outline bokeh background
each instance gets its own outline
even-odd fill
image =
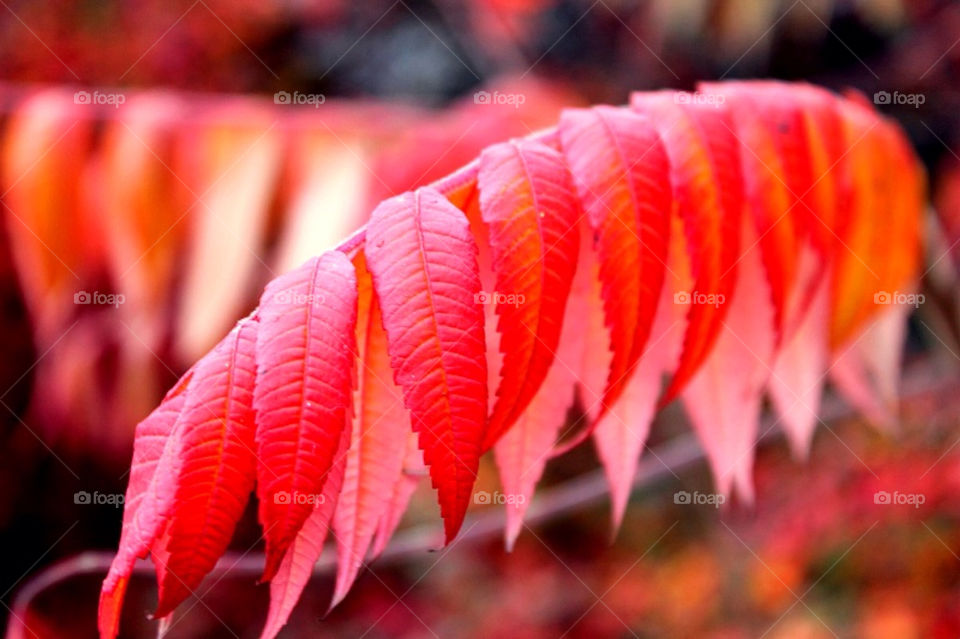
[[[485,145],[550,125],[564,106],[625,102],[630,90],[692,87],[697,80],[758,77],[804,80],[842,90],[923,96],[909,103],[877,105],[904,125],[929,171],[932,198],[923,305],[910,325],[901,433],[880,433],[841,408],[817,435],[809,462],[795,461],[777,436],[760,445],[756,507],[674,505],[675,491],[710,491],[710,479],[702,463],[672,468],[637,490],[621,531],[611,542],[607,503],[581,495],[524,531],[513,553],[506,553],[497,534],[476,534],[438,554],[418,546],[371,566],[342,605],[326,616],[332,574],[313,580],[284,637],[849,637],[960,637],[960,416],[957,289],[960,219],[960,3],[930,0],[412,0],[348,2],[342,0],[0,1],[0,556],[0,621],[15,613],[39,637],[93,637],[100,577],[96,563],[57,564],[82,553],[111,550],[118,540],[121,511],[113,505],[76,503],[76,493],[123,494],[134,426],[186,368],[255,304],[264,282],[349,235],[381,199],[436,178],[467,162]],[[266,611],[267,592],[254,586],[254,572],[220,572],[177,619],[170,637],[256,637]],[[146,619],[155,595],[147,572],[132,585],[122,636],[155,637],[156,625]],[[597,470],[590,444],[551,464],[543,484],[561,489]],[[659,416],[651,445],[655,450],[689,434],[676,408]],[[411,509],[407,527],[440,526],[427,490]],[[252,510],[238,529],[235,557],[259,548]],[[926,496],[920,507],[873,504],[878,489]],[[487,467],[480,488],[496,489],[495,472]],[[64,567],[45,584],[44,569]],[[29,593],[26,610],[14,597]]]

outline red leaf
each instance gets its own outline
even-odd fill
[[[810,235],[813,247],[830,259],[837,243],[837,237],[834,230],[838,217],[845,212],[849,203],[851,180],[847,146],[844,139],[843,124],[839,114],[836,96],[821,88],[803,84],[790,86],[791,93],[800,109],[803,121],[811,174],[813,181],[809,191]]]
[[[838,103],[850,159],[852,187],[848,209],[837,219],[836,230],[838,241],[832,276],[830,343],[832,349],[842,348],[875,309],[874,294],[880,289],[881,281],[877,264],[882,257],[878,252],[887,250],[881,247],[878,237],[888,233],[880,221],[886,218],[886,202],[883,196],[889,187],[881,183],[882,177],[874,159],[882,155],[876,128],[880,120],[863,105],[842,101]]]
[[[690,303],[689,320],[680,362],[672,380],[661,401],[663,406],[680,392],[708,355],[718,335],[736,283],[736,273],[739,250],[740,219],[743,202],[739,149],[728,110],[706,98],[702,102],[690,94],[671,92],[632,94],[631,107],[649,116],[661,135],[671,163],[671,180],[685,232],[695,281],[693,294],[714,297],[720,304]]]
[[[289,546],[270,584],[270,605],[266,622],[260,639],[273,639],[286,623],[302,592],[312,575],[314,566],[322,553],[324,542],[331,526],[331,519],[337,506],[345,471],[347,450],[350,434],[344,429],[320,497],[294,540]]]
[[[668,261],[662,293],[646,351],[629,379],[624,392],[608,413],[601,419],[593,433],[598,455],[603,466],[611,492],[611,518],[614,535],[620,525],[631,490],[640,454],[645,444],[664,376],[673,373],[680,358],[687,321],[685,307],[674,302],[678,293],[689,294],[692,286],[689,259],[685,247],[681,221],[675,211],[671,216],[670,246],[668,250]]]
[[[129,481],[125,496],[122,532],[118,550],[102,586],[99,608],[99,629],[101,637],[111,639],[117,635],[122,604],[129,577],[137,558],[146,556],[160,526],[158,510],[166,510],[167,505],[158,503],[156,492],[158,483],[153,479],[165,450],[173,448],[172,434],[186,397],[186,390],[194,372],[191,368],[167,394],[161,404],[146,418],[137,425]],[[172,502],[173,493],[168,491],[165,496]]]
[[[511,550],[522,527],[525,514],[532,500],[535,487],[541,476],[574,399],[578,373],[581,369],[588,328],[589,318],[585,310],[593,299],[598,311],[595,315],[599,317],[599,293],[596,283],[596,259],[589,249],[590,235],[582,232],[580,239],[580,258],[565,306],[558,350],[544,381],[528,408],[496,444],[494,448],[495,459],[504,493],[510,498],[506,504],[506,526],[504,534],[506,547]],[[597,392],[602,391],[602,377],[598,379]],[[606,332],[600,324],[598,335],[604,337]],[[603,365],[600,369],[602,376],[609,367]],[[600,351],[605,351],[605,344],[600,346]]]
[[[163,546],[163,578],[159,579],[159,602],[154,617],[166,616],[195,589],[225,551],[253,488],[255,474],[253,394],[256,366],[254,357],[258,323],[254,318],[240,322],[222,342],[196,365],[180,417],[183,422],[179,455],[181,459],[173,510],[165,532],[167,542]]]
[[[487,449],[506,431],[527,407],[546,376],[558,344],[562,315],[576,265],[579,241],[577,224],[580,210],[563,157],[557,152],[537,142],[524,141],[493,145],[481,155],[478,179],[481,214],[489,229],[493,266],[496,276],[496,291],[484,293],[486,303],[494,303],[498,317],[499,349],[503,354],[500,381],[483,448]]]
[[[790,215],[794,218],[799,240],[809,241],[822,223],[816,216],[816,201],[815,194],[816,184],[820,176],[815,174],[810,147],[809,132],[802,100],[784,100],[784,91],[791,90],[791,85],[777,81],[752,81],[731,84],[748,94],[755,109],[755,116],[763,122],[769,134],[782,170],[781,178],[789,193]],[[800,91],[810,89],[805,86],[799,86]]]
[[[271,579],[286,550],[311,512],[313,503],[322,492],[326,475],[331,466],[342,431],[347,427],[347,413],[350,409],[355,343],[357,288],[354,267],[342,253],[329,251],[269,283],[261,299],[260,324],[256,348],[257,376],[253,401],[257,420],[256,440],[259,463],[257,469],[257,488],[260,520],[266,541],[266,564],[263,580]]]
[[[657,132],[646,117],[609,106],[565,111],[558,127],[563,149],[594,234],[604,306],[605,322],[610,331],[610,349],[613,354],[602,405],[601,413],[615,402],[645,348],[662,290],[666,264],[672,200],[668,159]]]
[[[401,390],[394,384],[387,351],[387,338],[382,326],[381,314],[374,295],[372,281],[362,253],[355,258],[358,281],[357,360],[357,387],[355,393],[355,407],[345,475],[334,519],[338,554],[338,569],[332,607],[341,601],[351,586],[368,551],[379,521],[388,506],[393,482],[402,472],[407,436],[411,432],[409,416],[403,405]]]
[[[850,160],[852,186],[848,208],[837,224],[838,248],[833,272],[831,346],[834,350],[844,349],[879,311],[913,286],[910,278],[915,277],[919,260],[921,215],[917,214],[925,200],[925,181],[919,164],[897,130],[870,108],[856,101],[838,101]]]
[[[876,268],[881,280],[880,287],[883,292],[909,292],[915,290],[918,268],[921,264],[923,229],[923,216],[917,215],[917,211],[922,211],[927,200],[926,179],[922,164],[918,159],[904,133],[892,120],[881,118],[877,128],[881,147],[887,151],[877,162],[883,176],[880,181],[887,189],[881,212],[885,214],[881,223],[887,234],[881,234],[881,241],[887,238],[896,238],[896,242],[886,248],[876,262]]]
[[[789,175],[783,156],[777,143],[778,130],[790,128],[777,114],[782,98],[766,95],[750,82],[738,83],[714,83],[702,85],[709,95],[723,96],[731,111],[736,137],[739,141],[746,203],[754,223],[757,237],[755,246],[746,246],[743,251],[760,250],[772,300],[777,338],[781,338],[784,327],[786,305],[796,281],[801,238],[797,223],[799,197],[792,193],[786,181]]]
[[[483,306],[476,301],[481,286],[478,279],[477,248],[463,213],[433,189],[425,188],[384,201],[374,210],[367,228],[366,255],[380,305],[396,382],[400,385],[438,495],[448,543],[454,537],[462,523],[476,477],[481,443],[484,435],[487,396]]]

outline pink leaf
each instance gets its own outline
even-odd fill
[[[731,115],[720,103],[697,103],[691,94],[664,91],[651,93],[636,93],[631,96],[631,107],[647,115],[657,127],[669,156],[673,189],[684,228],[695,283],[692,293],[724,300],[718,304],[691,304],[681,360],[661,401],[664,405],[680,392],[710,353],[721,329],[736,282],[739,254],[740,222],[743,205],[743,183],[739,158],[740,145],[734,135]]]
[[[136,558],[146,556],[160,526],[158,511],[165,510],[169,505],[157,502],[155,476],[164,451],[173,447],[172,434],[186,397],[186,390],[194,370],[190,369],[168,393],[160,405],[137,426],[129,481],[125,496],[122,532],[118,551],[102,586],[99,608],[99,629],[101,637],[111,639],[117,635],[123,599]],[[172,491],[165,495],[172,502]]]
[[[913,307],[902,304],[896,304],[884,309],[878,316],[871,319],[860,335],[839,348],[829,372],[831,380],[840,394],[869,420],[879,427],[889,431],[895,427],[898,408],[898,386],[907,319]]]
[[[598,263],[596,254],[590,247],[592,236],[588,227],[581,231],[580,257],[563,322],[563,334],[560,347],[570,354],[565,360],[571,366],[577,393],[585,414],[571,428],[572,433],[560,433],[566,437],[549,455],[555,457],[577,446],[589,437],[602,410],[605,385],[608,380],[612,355],[610,348],[610,333],[605,323]],[[581,224],[588,225],[585,219]]]
[[[261,325],[257,341],[257,377],[254,399],[257,421],[256,439],[258,456],[257,483],[260,522],[264,530],[267,557],[263,579],[268,581],[276,571],[288,547],[311,512],[316,497],[320,495],[342,433],[348,426],[354,360],[357,287],[354,267],[342,253],[329,251],[269,283],[261,299],[260,314]]]
[[[670,281],[665,281],[662,287],[661,299],[653,324],[647,348],[628,380],[621,396],[600,420],[593,434],[599,458],[605,470],[611,493],[611,518],[614,535],[619,528],[630,496],[639,458],[645,445],[655,413],[665,373],[676,365],[679,354],[678,346],[682,335],[683,321],[676,316],[672,302],[673,288]]]
[[[448,543],[455,535],[463,521],[475,480],[486,422],[487,392],[483,307],[476,298],[480,290],[476,246],[463,213],[432,188],[425,188],[384,201],[375,209],[368,224],[365,250],[382,312],[395,379],[402,390],[438,495]]]
[[[314,566],[322,553],[324,542],[331,526],[331,519],[337,506],[345,471],[347,447],[349,443],[349,434],[346,429],[342,433],[340,442],[324,484],[323,491],[293,542],[289,545],[276,573],[270,583],[270,605],[266,622],[260,639],[273,639],[287,622],[292,611],[300,597],[313,572]]]
[[[665,272],[673,197],[670,186],[670,168],[666,153],[655,128],[646,117],[613,107],[596,107],[592,109],[569,110],[564,113],[558,128],[563,149],[594,234],[604,306],[605,322],[610,331],[610,349],[613,355],[608,375],[601,413],[616,400],[645,347],[660,298]]]
[[[392,483],[402,472],[407,436],[411,431],[409,415],[404,408],[401,390],[394,384],[387,351],[387,338],[382,326],[380,311],[373,293],[372,283],[362,253],[355,258],[359,284],[357,334],[358,349],[354,420],[343,485],[334,517],[338,562],[337,579],[331,607],[343,599],[354,580],[371,544],[377,525],[389,503]]]
[[[770,372],[769,365],[774,349],[773,311],[758,249],[754,248],[744,253],[739,270],[739,280],[726,319],[715,346],[683,394],[684,404],[693,426],[705,449],[719,492],[728,496],[733,485],[744,502],[753,502],[752,470],[762,391]],[[753,237],[752,229],[748,229],[743,238]],[[752,242],[745,241],[744,246],[752,246]]]
[[[499,384],[483,448],[489,448],[527,407],[545,378],[558,343],[562,316],[577,259],[580,208],[563,157],[557,152],[537,142],[526,141],[501,144],[490,147],[481,155],[478,181],[482,219],[488,226],[497,289],[486,293],[488,303],[495,303],[500,337],[499,348],[503,355]]]
[[[775,356],[772,373],[768,382],[768,391],[795,456],[799,459],[807,458],[817,422],[828,361],[827,343],[829,290],[828,279],[823,277],[818,258],[808,247],[801,257],[801,274],[800,285],[794,292],[794,303],[787,314],[795,319],[794,325],[788,326],[782,343]],[[801,298],[806,297],[808,287],[813,289],[810,302],[806,304]],[[797,306],[806,306],[802,314]]]
[[[398,526],[406,510],[410,500],[423,478],[427,476],[428,472],[423,460],[423,453],[418,447],[416,433],[409,432],[404,450],[404,459],[401,471],[395,479],[393,485],[388,494],[388,503],[378,523],[375,537],[370,554],[371,558],[377,557],[383,552]]]
[[[581,364],[588,321],[584,308],[590,298],[595,298],[597,312],[596,317],[601,318],[599,292],[596,283],[596,261],[589,248],[590,234],[582,233],[580,259],[565,306],[563,325],[558,350],[543,383],[526,411],[494,447],[494,454],[504,492],[509,498],[506,505],[505,544],[510,551],[522,528],[524,516],[532,500],[535,487],[541,476],[574,399],[577,377]],[[602,368],[601,374],[597,376],[597,391],[602,392],[606,368]],[[601,322],[601,337],[605,333]]]
[[[254,318],[240,322],[213,351],[198,362],[188,389],[187,398],[182,410],[181,458],[173,511],[165,532],[162,575],[159,584],[159,601],[155,617],[166,616],[195,589],[225,551],[245,507],[255,479],[254,420],[252,401],[256,366],[254,357],[258,323]]]

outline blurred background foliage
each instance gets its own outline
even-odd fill
[[[445,174],[470,160],[484,145],[549,125],[564,106],[598,102],[624,103],[629,90],[692,87],[697,80],[754,77],[806,80],[834,88],[923,94],[924,104],[881,106],[904,125],[926,164],[938,216],[931,223],[925,314],[911,332],[911,365],[957,370],[956,277],[960,233],[960,3],[930,0],[464,0],[346,2],[341,0],[225,0],[106,2],[32,0],[4,2],[0,11],[0,116],[3,235],[0,247],[0,508],[0,600],[8,606],[27,573],[84,550],[115,547],[121,512],[72,503],[75,491],[122,492],[134,426],[185,368],[252,306],[267,279],[331,245],[362,224],[376,201]],[[757,507],[679,507],[671,501],[674,490],[710,490],[707,472],[687,473],[636,495],[623,529],[611,546],[606,508],[589,507],[522,534],[518,548],[508,556],[497,540],[394,563],[372,567],[343,605],[322,621],[331,580],[317,579],[295,614],[288,636],[481,636],[800,637],[954,637],[960,635],[958,529],[957,398],[942,394],[907,404],[903,432],[891,438],[854,421],[819,434],[809,464],[792,461],[779,440],[760,447]],[[173,637],[253,636],[264,614],[265,594],[247,589],[251,576],[227,576],[180,622]],[[83,576],[44,592],[31,611],[30,624],[46,637],[93,637],[97,578]],[[130,636],[150,636],[144,615],[154,597],[145,578],[133,595],[123,624]],[[597,466],[592,449],[585,446],[550,466],[546,483],[557,483]],[[876,506],[871,495],[885,486],[915,486],[929,498],[921,508]],[[122,291],[127,301],[117,308],[74,304],[76,291]],[[77,105],[75,91],[122,93],[123,107]],[[523,106],[476,104],[478,89],[524,94]],[[274,104],[279,91],[324,95],[318,109]],[[244,551],[256,540],[252,511],[234,541]],[[668,412],[656,430],[658,442],[684,430]],[[422,498],[411,519],[427,519],[432,502]]]

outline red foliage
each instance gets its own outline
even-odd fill
[[[358,261],[332,250],[268,284],[259,308],[235,331],[257,328],[253,390],[257,451],[257,489],[267,545],[266,579],[278,574],[295,587],[273,590],[275,610],[288,612],[291,595],[302,588],[304,557],[314,557],[332,518],[347,536],[359,520],[337,519],[328,486],[342,483],[345,454],[366,443],[367,429],[351,437],[349,415],[351,381],[385,351],[440,502],[448,542],[457,534],[470,500],[480,456],[499,434],[485,436],[491,422],[509,436],[526,409],[555,415],[572,380],[552,369],[579,366],[589,380],[607,380],[599,410],[588,411],[587,434],[608,414],[617,417],[610,427],[633,452],[642,444],[657,400],[656,375],[673,373],[660,405],[681,392],[721,489],[752,499],[751,465],[760,402],[780,347],[797,336],[796,324],[811,308],[806,296],[795,302],[793,292],[807,290],[798,266],[773,256],[798,244],[833,273],[826,322],[816,325],[807,339],[843,351],[842,367],[850,386],[869,385],[863,365],[881,378],[895,373],[897,359],[867,358],[849,343],[879,327],[902,326],[900,309],[882,309],[879,294],[909,286],[915,274],[923,193],[921,173],[899,130],[857,101],[818,94],[836,110],[850,157],[832,196],[851,203],[854,214],[837,219],[830,231],[841,240],[818,253],[813,233],[784,236],[777,224],[789,211],[789,197],[771,197],[757,174],[764,165],[742,162],[745,152],[759,149],[783,166],[816,162],[814,142],[776,144],[723,101],[793,99],[806,110],[810,88],[766,83],[731,85],[725,92],[635,94],[631,107],[570,114],[553,130],[483,153],[478,161],[430,186],[386,200],[375,209],[366,228],[339,247]],[[150,480],[138,473],[131,500],[143,495],[125,528],[117,563],[105,585],[100,629],[105,637],[116,633],[117,598],[135,556],[153,553],[162,586],[172,570],[171,551],[184,543],[173,523],[196,502],[214,502],[207,473],[225,466],[226,459],[205,457],[196,474],[180,444],[186,434],[203,425],[218,353],[204,356],[146,424],[178,414],[161,451],[150,433],[138,437],[134,454],[156,465]],[[495,283],[518,288],[497,294],[524,294],[529,308],[499,311],[500,379],[487,375],[492,352],[480,286],[491,270]],[[571,317],[596,318],[602,297],[604,321],[600,333],[613,351],[605,363],[584,349],[568,363],[552,353],[581,348],[597,337],[563,332]],[[500,464],[529,463],[530,453],[550,454],[550,425],[541,420],[519,424],[540,450],[497,449]],[[358,364],[355,334],[370,330],[370,296],[360,255],[367,263],[387,340],[366,341]],[[658,352],[653,375],[631,379],[651,331],[680,353],[677,359]],[[594,232],[593,246],[579,251],[564,233],[577,231],[578,203],[585,208]],[[603,458],[620,495],[630,466],[607,451]],[[204,549],[222,547],[226,524],[189,538]],[[245,417],[226,413],[219,437],[239,437]],[[337,508],[357,508],[361,497],[351,470],[350,492],[341,492]],[[349,550],[351,564],[369,541],[369,522],[384,516],[383,502],[369,513],[363,542]],[[373,480],[377,486],[406,482],[393,455],[390,471]],[[683,337],[658,323],[656,308],[685,325]],[[752,251],[766,233],[787,243]],[[351,417],[369,429],[362,396]],[[640,425],[618,421],[622,411],[643,416]],[[285,612],[274,613],[266,635],[278,630]],[[742,218],[745,188],[754,215]],[[177,601],[162,594],[160,615]],[[504,473],[527,494],[513,467]],[[403,438],[392,430],[389,439],[399,452]],[[491,413],[487,388],[498,387]],[[238,492],[252,479],[237,477]],[[805,158],[781,158],[788,150]],[[632,239],[619,226],[639,232]],[[786,388],[797,397],[806,388]]]

